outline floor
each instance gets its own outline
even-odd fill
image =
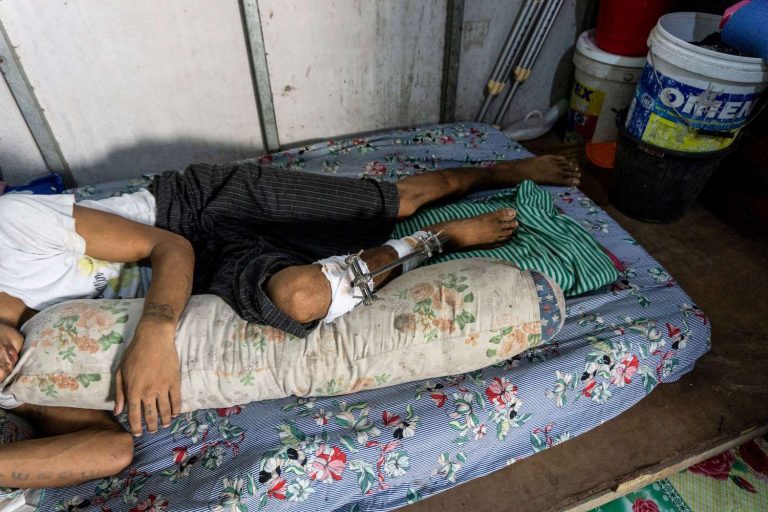
[[[579,437],[501,470],[411,506],[413,512],[440,512],[469,509],[476,511],[552,511],[576,508],[597,496],[628,487],[631,482],[645,480],[643,486],[670,467],[741,437],[768,429],[768,374],[765,347],[768,337],[765,319],[768,313],[768,230],[741,215],[722,215],[722,203],[716,215],[710,208],[697,204],[679,221],[671,224],[648,224],[626,217],[607,203],[608,172],[592,168],[587,173],[581,188],[599,203],[663,265],[710,318],[713,326],[712,350],[698,361],[695,369],[677,382],[660,386],[646,399],[619,417]],[[544,149],[581,159],[582,148],[558,146],[552,151],[551,139],[528,146],[540,155]]]

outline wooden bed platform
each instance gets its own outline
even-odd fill
[[[605,180],[593,174],[587,176],[581,188],[602,206],[662,264],[709,317],[712,323],[712,349],[696,363],[694,370],[675,383],[661,385],[637,405],[616,418],[587,433],[484,477],[470,482],[411,506],[413,512],[441,512],[457,510],[534,512],[553,511],[586,511],[752,438],[768,433],[768,368],[768,230],[763,226],[722,219],[701,206],[696,206],[679,222],[666,225],[646,224],[630,219],[605,203]],[[537,153],[551,152],[566,153],[565,149],[530,147]]]

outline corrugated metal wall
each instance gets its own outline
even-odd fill
[[[253,156],[265,149],[240,1],[232,0],[0,0],[0,19],[73,177],[81,184],[138,175],[142,172],[181,167],[193,161],[223,161]],[[281,146],[329,137],[439,121],[443,80],[446,16],[452,0],[258,0],[258,5],[277,134]],[[482,98],[482,87],[520,6],[521,0],[475,0],[465,1],[455,111],[458,120],[473,119]],[[565,5],[532,78],[521,91],[508,118],[516,118],[533,108],[545,108],[553,99],[565,93],[570,75],[570,52],[586,3],[570,0]],[[47,170],[5,81],[0,81],[0,162],[6,181],[21,182]]]

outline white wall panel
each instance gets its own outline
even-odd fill
[[[435,122],[439,120],[441,81],[446,12],[446,0],[397,0],[377,1],[355,0],[260,0],[260,10],[280,140],[282,144],[392,127]]]
[[[20,184],[47,172],[47,167],[4,79],[0,76],[0,168],[2,168],[3,180],[12,184]]]
[[[196,160],[220,161],[252,156],[261,150],[261,134],[237,0],[131,0],[5,0],[0,3],[0,16],[64,155],[80,184],[137,175],[142,172],[179,167]]]
[[[473,120],[482,104],[485,84],[510,31],[523,0],[472,0],[465,3],[456,116],[460,120]],[[567,95],[572,73],[572,55],[579,25],[589,2],[573,0],[566,0],[533,69],[531,77],[520,86],[503,124],[522,118],[525,114],[534,109],[544,110],[558,99]],[[503,100],[504,91],[495,100],[485,121],[490,123]]]
[[[263,148],[238,0],[0,0],[0,16],[74,176],[83,184],[168,168],[177,168],[193,161],[221,161],[252,156]],[[321,138],[439,121],[447,0],[259,0],[259,4],[280,141],[284,145]],[[481,103],[484,84],[519,9],[522,0],[466,0],[465,5],[456,114],[458,120],[473,120]],[[506,120],[518,118],[533,108],[542,109],[567,92],[571,73],[571,52],[587,0],[567,0],[529,80],[521,88]],[[29,177],[45,169],[7,90],[1,90],[0,101],[3,117],[0,129],[0,162],[7,176]]]

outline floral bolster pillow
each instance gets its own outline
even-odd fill
[[[361,306],[330,324],[323,324],[303,340],[271,327],[244,322],[219,297],[208,295],[192,296],[178,327],[176,343],[181,365],[182,411],[227,406],[253,401],[286,397],[333,395],[474,370],[513,356],[550,338],[562,325],[562,313],[546,320],[548,329],[542,334],[545,294],[555,310],[564,311],[562,292],[552,280],[534,272],[521,270],[507,262],[477,258],[452,261],[416,269],[396,279],[378,292],[379,300],[369,307]],[[1,387],[22,402],[44,405],[60,405],[96,409],[111,409],[113,402],[112,376],[141,316],[143,299],[115,300],[100,299],[67,301],[42,311],[22,327],[26,342],[17,366]]]

